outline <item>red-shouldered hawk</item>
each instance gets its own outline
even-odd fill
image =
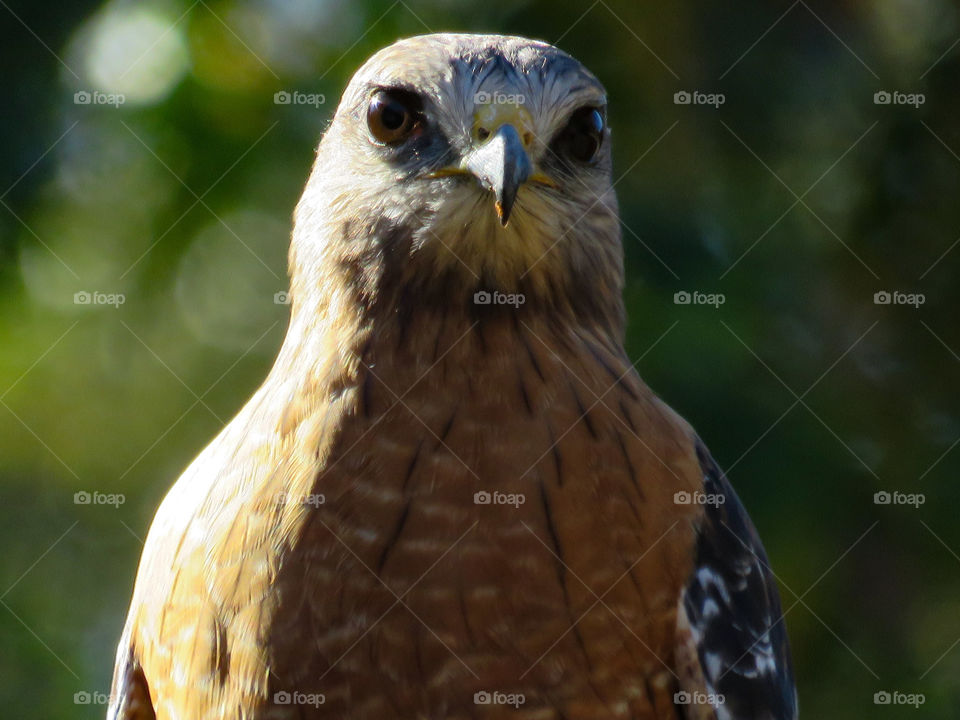
[[[624,350],[623,268],[604,88],[580,63],[550,45],[515,37],[434,34],[398,42],[373,56],[352,79],[322,141],[295,219],[290,259],[292,310],[287,338],[264,385],[179,479],[163,502],[148,536],[118,654],[110,716],[114,720],[304,719],[631,718],[789,719],[797,716],[791,664],[778,596],[758,536],[732,489],[691,428],[645,386]]]

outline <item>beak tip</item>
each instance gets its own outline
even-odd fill
[[[476,177],[482,188],[493,193],[495,201],[495,211],[502,227],[506,227],[510,218],[520,186],[530,177],[532,170],[530,161],[518,132],[512,125],[504,122],[489,140],[472,151],[465,161],[465,169]]]
[[[500,220],[500,224],[504,227],[508,226],[506,221],[510,219],[510,213],[508,212],[505,213],[503,209],[503,203],[498,200],[493,204],[493,209],[497,211],[497,219]]]
[[[505,207],[503,203],[499,201],[496,201],[494,206],[498,218],[502,227],[504,227],[508,224],[511,208]]]

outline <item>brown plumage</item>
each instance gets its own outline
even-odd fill
[[[350,718],[790,718],[796,712],[786,641],[762,549],[741,507],[689,426],[642,384],[623,348],[622,266],[603,87],[578,63],[548,44],[496,36],[440,35],[405,40],[375,55],[352,80],[319,149],[316,164],[296,213],[291,256],[292,317],[286,341],[265,384],[177,482],[159,510],[147,541],[118,655],[111,719]],[[681,501],[706,492],[726,496],[723,506]]]

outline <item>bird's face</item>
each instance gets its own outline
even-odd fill
[[[520,38],[476,35],[432,35],[403,40],[375,54],[353,77],[318,151],[318,160],[298,213],[298,224],[339,223],[339,227],[326,227],[323,235],[365,238],[390,262],[401,264],[409,282],[418,271],[421,277],[455,276],[465,287],[551,293],[576,282],[578,274],[606,267],[610,273],[599,282],[618,286],[620,269],[619,229],[610,175],[610,134],[606,120],[606,94],[599,81],[574,59],[550,45]]]

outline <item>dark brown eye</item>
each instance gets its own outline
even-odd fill
[[[587,163],[595,159],[602,143],[605,126],[605,121],[603,111],[595,107],[582,107],[574,112],[558,139],[558,148],[561,153],[568,157],[580,162]]]
[[[377,142],[385,144],[395,144],[408,138],[421,124],[421,105],[418,97],[413,93],[401,90],[380,90],[375,93],[370,102],[367,113],[368,126],[372,136]]]

